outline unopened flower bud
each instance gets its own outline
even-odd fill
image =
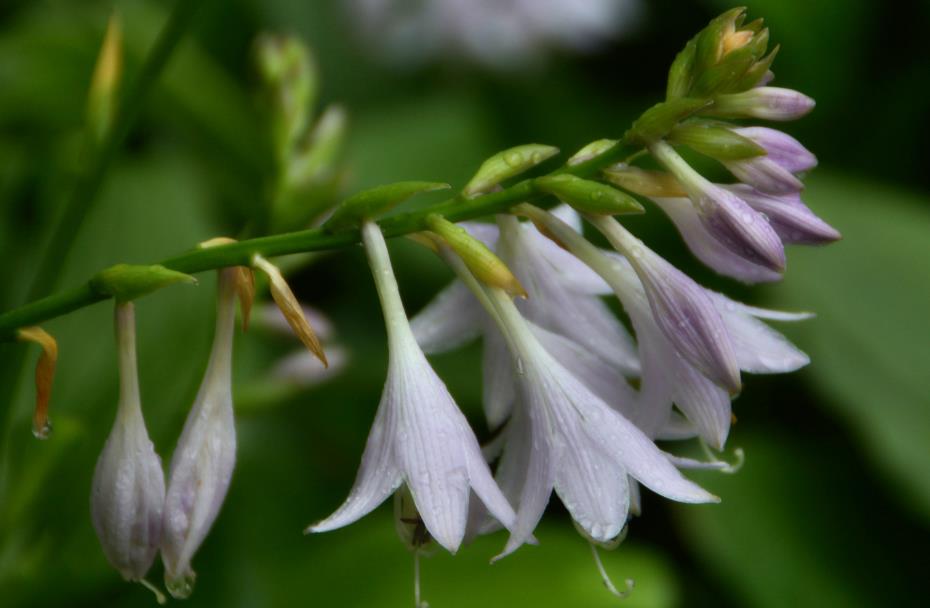
[[[680,182],[697,210],[701,221],[710,233],[724,246],[741,257],[778,272],[783,271],[785,264],[784,246],[778,236],[765,219],[736,195],[710,182],[696,171],[665,141],[650,145],[650,151]]]
[[[732,393],[738,393],[741,385],[738,362],[728,333],[720,315],[707,293],[691,279],[647,247],[611,217],[589,217],[592,222],[604,235],[615,249],[626,256],[643,285],[656,323],[679,354],[709,378]]]
[[[236,278],[234,269],[219,270],[217,318],[213,345],[205,374],[172,458],[164,511],[164,541],[162,547],[166,586],[173,597],[185,598],[192,592],[195,575],[190,562],[202,543],[218,514],[227,493],[235,463],[236,441],[232,395],[232,351],[235,320]]]
[[[193,276],[170,269],[160,265],[140,265],[118,264],[97,273],[90,281],[90,288],[97,293],[111,297],[120,302],[129,302],[162,288],[177,283],[196,284],[196,280]]]
[[[471,197],[488,192],[500,183],[506,180],[521,174],[545,161],[558,153],[558,148],[546,145],[536,144],[527,144],[514,147],[498,153],[487,159],[468,183],[464,189],[465,196]]]
[[[363,220],[376,219],[408,199],[420,193],[449,189],[449,184],[432,182],[412,181],[405,181],[388,184],[362,191],[344,200],[325,223],[324,228],[331,232],[335,232],[358,227]]]
[[[748,186],[737,185],[728,187],[757,212],[763,214],[784,243],[790,244],[818,245],[831,243],[840,239],[842,234],[814,214],[800,199],[797,193],[775,196],[759,192]]]
[[[255,255],[253,259],[253,265],[266,274],[270,282],[270,290],[273,298],[294,332],[301,341],[324,365],[328,365],[325,353],[318,337],[304,315],[303,309],[293,292],[277,267],[259,255]]]
[[[93,480],[91,499],[91,513],[94,527],[107,559],[127,581],[141,581],[153,563],[161,542],[165,485],[161,460],[147,434],[140,403],[136,357],[134,312],[132,303],[117,303],[115,313],[115,321],[119,360],[120,394],[115,422],[97,463]]]
[[[463,261],[476,278],[487,285],[503,289],[512,296],[519,296],[526,297],[526,291],[504,262],[479,240],[471,236],[465,228],[455,224],[436,214],[431,214],[426,221],[429,228],[443,239]]]
[[[37,439],[46,439],[50,436],[51,429],[48,414],[52,386],[56,369],[58,354],[57,340],[40,327],[27,327],[17,330],[16,335],[19,341],[33,342],[39,345],[42,350],[36,365],[35,375],[36,397],[33,419],[33,433]]]
[[[738,134],[749,139],[764,150],[766,158],[794,174],[805,172],[810,170],[817,166],[817,157],[812,153],[795,138],[781,131],[769,128],[758,126],[733,129]]]
[[[561,174],[537,178],[534,182],[538,189],[551,194],[581,212],[602,215],[636,214],[645,212],[643,206],[634,198],[628,194],[608,185],[590,180],[586,180],[569,174]]]
[[[590,160],[604,153],[618,144],[618,140],[606,139],[600,139],[586,145],[577,151],[568,161],[568,165],[573,166]]]
[[[815,105],[814,100],[799,92],[789,89],[765,86],[755,88],[739,93],[719,95],[713,105],[703,111],[704,114],[730,118],[755,118],[776,121],[791,121],[802,117],[811,111]]]

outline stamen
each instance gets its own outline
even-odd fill
[[[589,545],[591,548],[592,554],[603,584],[611,594],[621,599],[629,597],[635,585],[635,581],[628,578],[624,580],[626,588],[623,592],[619,591],[610,578],[603,565],[597,546],[593,543],[589,541]]]
[[[139,583],[144,587],[152,592],[155,596],[156,600],[159,605],[163,605],[167,603],[167,598],[163,592],[152,583],[146,579],[139,579]]]
[[[745,454],[743,449],[738,447],[733,450],[734,463],[726,463],[726,465],[718,469],[721,472],[727,474],[735,474],[741,469],[745,461]],[[715,454],[708,444],[701,438],[700,443],[703,452],[711,461],[720,462],[719,453]]]

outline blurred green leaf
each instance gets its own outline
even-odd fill
[[[861,180],[815,174],[804,198],[813,210],[843,233],[844,240],[826,249],[799,248],[792,251],[786,280],[770,291],[779,307],[816,311],[818,318],[788,330],[813,361],[808,372],[838,414],[850,422],[876,462],[888,471],[906,503],[930,519],[930,307],[930,199]]]
[[[737,605],[765,608],[797,607],[906,605],[912,598],[914,572],[917,568],[887,554],[888,538],[876,531],[886,528],[876,514],[860,469],[848,468],[849,458],[839,451],[842,441],[813,439],[798,433],[768,432],[738,433],[733,439],[746,450],[745,466],[734,476],[705,471],[691,476],[722,499],[721,505],[680,509],[681,526],[701,564],[713,571]]]

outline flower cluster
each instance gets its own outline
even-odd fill
[[[315,237],[328,243],[363,244],[383,312],[389,353],[387,377],[355,482],[342,506],[306,532],[326,532],[354,523],[394,495],[398,532],[416,556],[433,541],[453,554],[473,537],[506,529],[509,536],[496,560],[537,541],[534,533],[554,492],[599,560],[597,547],[617,547],[632,515],[641,514],[641,487],[681,503],[712,503],[721,500],[685,477],[681,471],[701,468],[732,472],[736,468],[713,454],[725,448],[732,421],[732,399],[742,390],[743,374],[787,373],[808,364],[808,357],[763,321],[799,321],[811,315],[758,309],[704,288],[637,238],[615,216],[645,211],[653,203],[669,216],[695,257],[720,274],[748,283],[779,280],[786,269],[785,245],[823,245],[841,237],[802,202],[803,175],[816,166],[816,157],[790,135],[767,127],[738,125],[728,119],[789,121],[810,112],[814,102],[799,92],[769,86],[774,51],[768,52],[768,31],[738,8],[721,15],[689,42],[671,66],[666,100],[647,110],[621,139],[589,143],[554,173],[505,185],[558,153],[554,147],[528,143],[490,157],[456,197],[405,217],[376,220],[413,195],[449,188],[448,184],[414,181],[383,185],[343,200],[320,229],[236,244],[225,238],[206,242],[239,255],[208,267],[243,263],[245,250],[251,265],[220,268],[215,337],[205,375],[165,475],[143,420],[137,375],[132,300],[160,287],[192,278],[161,266],[116,266],[97,274],[88,285],[91,294],[115,298],[120,390],[116,421],[97,464],[92,494],[93,523],[109,562],[128,580],[142,581],[160,552],[168,589],[175,598],[190,595],[194,578],[191,562],[216,518],[230,486],[236,455],[231,366],[237,295],[246,326],[255,289],[251,267],[264,273],[281,318],[314,356],[327,366],[321,342],[278,268],[255,251],[280,254]],[[385,241],[385,235],[405,234],[439,254],[458,278],[408,321]],[[426,355],[452,350],[480,336],[483,341],[483,406],[486,425],[495,436],[484,448]],[[38,328],[24,327],[16,337],[44,346],[37,374],[36,432],[45,435],[50,379],[58,353],[53,339]],[[314,156],[300,144],[307,119],[280,93],[279,161]],[[269,38],[263,48],[266,72],[281,86],[286,73],[310,71],[297,48]],[[273,375],[283,383],[311,383],[323,376],[304,352],[279,363]],[[669,443],[696,440],[707,450],[707,461],[678,456]],[[296,192],[333,175],[297,172],[286,190]],[[720,166],[701,172],[686,160],[691,151],[709,157]],[[604,250],[585,237],[585,224],[611,247]],[[629,323],[613,313],[604,296],[615,296]],[[491,215],[496,222],[452,221]],[[332,360],[339,368],[345,359],[337,349]],[[618,592],[597,564],[609,591]],[[649,157],[661,170],[640,166]]]
[[[126,580],[144,583],[163,601],[162,593],[144,578],[160,552],[165,568],[165,586],[174,598],[186,598],[192,593],[195,576],[191,561],[215,521],[229,489],[236,459],[236,437],[232,390],[232,358],[237,296],[242,307],[243,327],[247,326],[254,290],[253,272],[244,266],[219,270],[216,324],[212,348],[202,382],[173,453],[166,481],[161,461],[146,430],[141,407],[136,358],[134,307],[129,296],[117,299],[115,325],[119,358],[120,392],[116,420],[96,465],[90,505],[94,527],[108,560]],[[319,341],[277,268],[257,255],[252,265],[268,274],[272,294],[286,320],[306,345],[325,363]],[[206,247],[232,242],[224,237],[202,244]],[[138,283],[146,275],[137,273],[132,278]]]
[[[523,203],[496,217],[496,224],[465,222],[457,226],[435,215],[426,219],[429,230],[415,237],[443,257],[460,278],[407,323],[379,228],[370,220],[398,202],[370,192],[342,205],[328,225],[341,229],[358,219],[384,311],[390,354],[388,378],[355,484],[342,508],[307,530],[321,532],[343,526],[368,513],[395,491],[399,492],[402,522],[419,521],[420,534],[402,534],[417,549],[432,540],[454,553],[463,540],[506,527],[510,536],[499,558],[535,541],[534,531],[553,492],[560,498],[583,536],[595,546],[617,546],[631,515],[641,512],[640,485],[679,503],[706,503],[720,500],[684,477],[680,470],[702,468],[732,472],[735,467],[713,456],[711,450],[724,450],[732,419],[731,399],[742,390],[742,373],[786,373],[808,364],[808,357],[762,320],[797,321],[810,316],[754,308],[702,287],[634,236],[612,216],[644,210],[634,195],[650,199],[671,217],[697,258],[721,273],[747,282],[777,280],[785,270],[785,244],[826,244],[840,235],[801,203],[802,174],[816,165],[816,158],[789,135],[764,127],[735,127],[720,117],[786,120],[804,115],[814,104],[798,92],[769,88],[771,55],[764,54],[768,34],[757,21],[743,26],[743,11],[730,11],[699,34],[672,68],[668,99],[643,115],[628,135],[666,171],[647,170],[631,163],[642,153],[602,169],[599,181],[562,174],[533,179],[534,188],[566,204],[549,211]],[[472,433],[448,392],[423,355],[452,350],[479,336],[483,338],[483,404],[487,426],[497,435],[484,454],[496,466],[493,480]],[[464,191],[465,198],[479,196],[549,157],[552,149],[531,144],[506,151],[486,161]],[[739,182],[714,184],[682,158],[681,145],[716,158]],[[654,443],[696,439],[708,450],[707,462],[676,456]],[[567,166],[579,166],[618,144],[600,140],[581,150]],[[583,218],[603,236],[613,249],[604,251],[583,237]],[[629,330],[601,298],[613,293],[631,322]],[[472,490],[481,505],[469,505]]]

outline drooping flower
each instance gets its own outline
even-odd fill
[[[528,298],[517,302],[522,314],[537,327],[570,340],[628,376],[635,376],[640,372],[634,343],[627,331],[596,293],[589,292],[597,277],[590,269],[537,230],[533,225],[516,222],[514,218],[501,218],[501,229],[489,224],[463,223],[471,234],[497,252],[528,292]],[[476,307],[470,290],[459,281],[455,281],[438,295],[411,322],[416,339],[426,353],[433,354],[451,350],[480,335],[484,336],[482,391],[485,413],[490,426],[497,429],[507,418],[516,395],[510,368],[511,356],[500,334],[480,307]],[[566,205],[554,211],[570,222],[580,222],[578,215]]]
[[[709,181],[695,170],[666,142],[658,141],[649,146],[650,151],[665,168],[672,173],[689,197],[698,218],[707,232],[724,248],[753,264],[781,274],[785,267],[784,247],[777,234],[762,214],[758,213],[736,194]]]
[[[575,255],[600,276],[605,291],[614,291],[630,317],[637,339],[643,372],[637,398],[608,399],[608,403],[620,410],[651,438],[679,439],[692,436],[672,412],[672,404],[677,404],[697,433],[711,446],[722,449],[729,430],[730,420],[730,398],[726,391],[706,376],[678,351],[675,345],[659,327],[656,315],[647,296],[648,290],[631,260],[615,253],[600,251],[572,228],[553,215],[525,205],[528,215],[543,225]],[[722,322],[738,368],[751,373],[783,373],[796,370],[809,362],[808,357],[779,334],[757,319],[802,320],[810,315],[769,311],[740,304],[720,294],[694,285],[691,289],[702,292],[704,302],[713,306]],[[601,382],[609,381],[610,370],[597,372],[591,371],[605,377]],[[589,387],[596,385],[596,381],[588,380]],[[592,282],[592,292],[598,286]]]
[[[242,274],[236,267],[219,270],[216,326],[212,349],[204,377],[172,458],[164,512],[164,541],[162,547],[166,587],[175,598],[185,598],[192,592],[195,575],[190,562],[215,521],[228,490],[236,459],[236,437],[232,395],[232,356],[237,290],[237,281]]]
[[[350,524],[372,511],[403,484],[407,485],[418,513],[430,535],[442,546],[453,553],[458,550],[465,533],[470,491],[474,492],[492,515],[509,529],[513,526],[516,515],[492,477],[473,432],[442,381],[431,368],[415,339],[405,314],[383,236],[375,223],[365,222],[362,226],[362,236],[384,314],[389,346],[389,368],[384,390],[367,443],[358,475],[347,500],[328,518],[307,528],[307,532],[324,532]]]
[[[658,448],[633,424],[609,406],[555,358],[541,343],[509,297],[498,288],[487,288],[485,292],[493,308],[492,314],[507,342],[512,358],[512,368],[517,390],[513,416],[498,471],[498,477],[510,496],[516,496],[517,514],[516,522],[502,556],[510,553],[530,539],[553,491],[557,493],[577,524],[595,542],[609,542],[621,533],[629,512],[629,475],[666,497],[684,502],[714,502],[716,498],[683,477]]]
[[[120,387],[116,420],[97,463],[92,484],[91,511],[93,525],[108,560],[127,581],[142,581],[157,555],[162,537],[162,516],[165,497],[165,484],[161,461],[147,433],[141,408],[136,357],[134,308],[131,302],[115,304],[115,323],[118,352]]]
[[[647,247],[612,218],[602,217],[591,220],[612,245],[630,261],[646,292],[656,322],[678,353],[709,378],[734,393],[740,390],[738,365],[722,318],[711,300],[695,282]]]

